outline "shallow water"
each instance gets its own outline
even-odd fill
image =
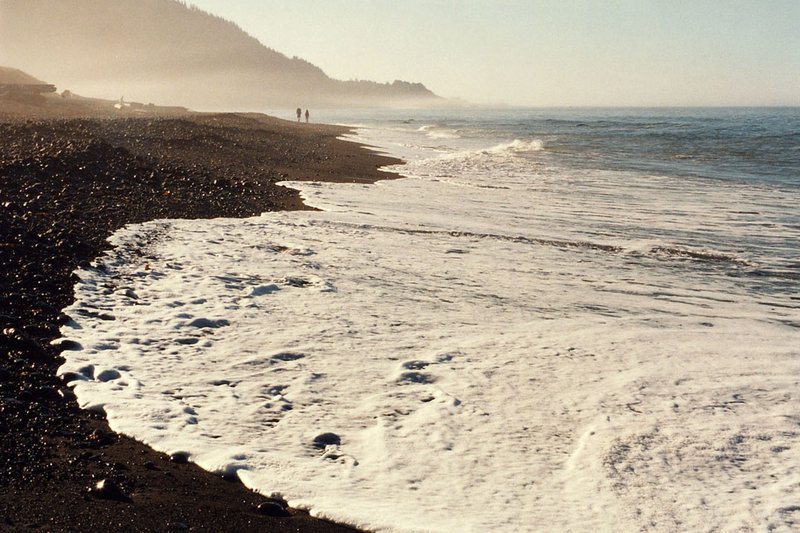
[[[168,452],[185,452],[205,469],[236,474],[249,486],[267,493],[275,492],[321,516],[381,531],[700,530],[791,529],[800,523],[800,361],[798,165],[797,110],[579,111],[562,112],[378,113],[362,117],[360,137],[409,161],[397,170],[410,177],[371,185],[295,183],[309,203],[324,211],[268,214],[247,220],[161,221],[128,227],[114,235],[115,250],[81,275],[65,336],[80,342],[60,371],[80,374],[75,389],[83,406],[105,409],[112,427]],[[749,148],[725,153],[723,138]],[[758,136],[773,139],[768,151],[758,151]],[[694,141],[670,134],[677,129],[694,132]]]

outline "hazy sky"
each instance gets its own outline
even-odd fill
[[[321,67],[329,76],[340,79],[369,79],[382,82],[398,79],[421,82],[438,94],[479,103],[503,103],[531,105],[800,105],[800,0],[308,0],[189,0],[190,4],[231,20],[268,46],[290,56],[297,55]]]

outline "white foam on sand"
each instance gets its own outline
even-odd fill
[[[460,174],[447,181],[445,160],[436,175],[372,185],[298,184],[306,198],[326,212],[275,213],[244,220],[163,221],[131,226],[114,234],[114,249],[93,268],[82,271],[65,336],[79,343],[59,372],[75,372],[75,390],[83,407],[104,408],[112,427],[169,453],[184,452],[206,470],[238,474],[245,484],[268,494],[275,492],[316,515],[378,531],[688,531],[793,530],[800,522],[800,315],[783,299],[762,295],[731,275],[739,266],[699,268],[687,258],[641,253],[640,236],[590,234],[588,227],[570,232],[566,204],[556,185],[529,193],[537,212],[512,207],[513,174],[490,194]],[[584,210],[588,201],[578,195],[569,209]],[[602,198],[584,216],[601,216]],[[674,222],[668,213],[661,221],[666,229]],[[633,211],[618,216],[648,217]]]

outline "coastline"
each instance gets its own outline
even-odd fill
[[[0,507],[0,530],[85,531],[89,530],[156,531],[207,529],[211,531],[354,531],[348,527],[313,518],[301,511],[286,510],[244,487],[241,483],[224,479],[177,458],[170,458],[132,439],[111,432],[102,413],[80,410],[71,391],[56,376],[64,346],[49,343],[60,336],[58,329],[68,318],[60,311],[73,300],[74,269],[90,262],[109,246],[105,239],[123,225],[160,218],[248,217],[267,211],[308,209],[296,191],[277,186],[276,182],[312,180],[368,183],[393,176],[377,169],[400,162],[336,138],[349,130],[342,127],[289,122],[264,115],[196,113],[168,108],[143,114],[60,104],[29,106],[0,102],[0,213],[0,259],[4,274],[0,281]],[[121,492],[92,489],[102,479],[119,488]]]

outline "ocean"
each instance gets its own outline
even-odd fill
[[[81,406],[106,411],[111,427],[169,453],[182,453],[207,470],[238,476],[249,488],[280,496],[318,516],[376,531],[791,531],[800,526],[800,109],[680,109],[579,109],[311,112],[313,120],[356,126],[352,139],[407,161],[389,169],[405,177],[373,184],[291,183],[317,211],[264,214],[250,219],[162,220],[126,227],[113,236],[114,249],[79,274],[75,302],[66,312],[74,319],[61,332],[82,347],[68,352],[61,373],[73,372]]]

